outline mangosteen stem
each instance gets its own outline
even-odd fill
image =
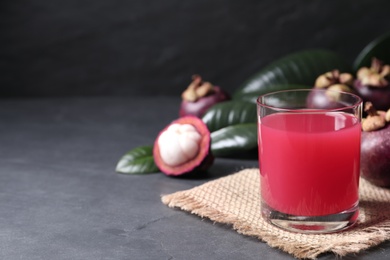
[[[351,74],[347,73],[340,73],[340,71],[336,69],[332,70],[323,74],[318,77],[317,78],[315,82],[315,88],[324,88],[326,89],[332,86],[337,85],[345,85],[345,87],[343,87],[343,91],[352,92],[350,88],[353,82],[353,77]],[[349,89],[345,89],[346,86]]]
[[[192,80],[193,80],[191,84],[192,85],[196,86],[200,86],[202,83],[202,79],[200,75],[195,74],[195,75],[192,76]]]
[[[383,62],[382,62],[378,59],[374,57],[372,60],[371,68],[378,73],[380,73],[382,69],[383,65]]]
[[[388,122],[390,122],[390,108],[389,108],[386,113],[385,116],[385,120]]]
[[[367,112],[368,116],[364,119],[362,123],[362,127],[363,131],[368,132],[378,130],[382,128],[386,125],[386,121],[384,111],[378,112],[375,108],[371,102],[366,102],[365,105],[364,111]]]
[[[366,102],[365,104],[364,111],[367,112],[368,115],[371,116],[377,116],[378,114],[377,110],[375,108],[371,102]]]
[[[339,70],[336,69],[332,71],[332,76],[333,80],[337,81],[339,79],[340,75],[340,74]]]
[[[185,91],[182,94],[182,99],[191,102],[195,102],[199,99],[212,93],[213,93],[214,87],[210,82],[203,82],[201,76],[196,74],[192,76],[192,81]]]
[[[325,76],[329,83],[328,84],[329,86],[328,87],[339,82],[339,78],[340,74],[339,70],[335,69],[336,70],[333,70],[329,73],[325,74]]]

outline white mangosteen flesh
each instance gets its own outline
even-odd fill
[[[187,162],[192,159],[195,158],[198,153],[200,148],[200,144],[202,137],[195,127],[190,124],[172,124],[161,134],[158,140],[158,144],[161,158],[166,165],[173,166],[177,166]]]

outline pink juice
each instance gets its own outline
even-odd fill
[[[259,127],[259,160],[261,176],[261,187],[263,202],[275,210],[283,213],[302,216],[318,216],[334,214],[347,210],[357,205],[358,199],[360,156],[360,141],[361,127],[358,119],[348,114],[338,112],[318,113],[303,112],[290,114],[282,113],[268,115],[261,119]]]

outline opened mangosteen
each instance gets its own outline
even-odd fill
[[[315,109],[331,109],[338,108],[343,106],[339,101],[339,91],[352,93],[353,76],[348,73],[340,73],[339,70],[334,70],[321,75],[316,79],[314,87],[310,93],[307,99],[307,107]]]
[[[154,143],[153,154],[156,165],[164,174],[171,176],[177,176],[206,170],[212,165],[214,158],[210,150],[211,140],[210,133],[204,122],[200,119],[194,116],[185,116],[174,121],[161,131]]]
[[[182,100],[179,113],[180,117],[188,115],[192,115],[200,118],[210,107],[217,103],[225,101],[230,100],[229,94],[221,89],[220,87],[212,85],[210,82],[203,82],[201,76],[197,75],[193,75],[192,80],[193,80],[186,90],[182,94]]]
[[[354,83],[354,88],[358,94],[366,102],[368,101],[372,103],[376,109],[381,110],[387,110],[390,106],[390,65],[386,65],[381,61],[379,59],[373,58],[372,63],[370,68],[365,67],[360,68],[357,73],[357,78]]]
[[[390,108],[387,112],[378,110],[376,110],[371,102],[365,102],[365,112],[367,113],[367,117],[362,122],[362,126],[363,132],[362,132],[361,155],[361,176],[373,184],[382,187],[390,187]]]

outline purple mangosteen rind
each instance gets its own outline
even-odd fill
[[[333,98],[333,97],[326,94],[326,90],[322,91],[317,90],[319,89],[314,88],[309,94],[306,100],[306,102],[307,108],[316,109],[335,109],[343,107],[344,105],[338,101]]]
[[[201,172],[205,172],[209,167],[211,167],[214,161],[214,157],[211,151],[211,139],[210,132],[204,122],[200,118],[193,116],[184,116],[173,121],[161,131],[154,142],[153,155],[154,160],[157,166],[165,175],[174,177],[179,176],[188,175]],[[169,129],[173,125],[180,127],[181,126],[189,126],[193,133],[192,137],[194,133],[199,137],[196,142],[198,147],[197,152],[191,156],[189,156],[188,151],[184,151],[182,145],[176,145],[175,152],[168,157],[176,157],[180,156],[187,159],[173,164],[166,161],[167,156],[165,148],[175,146],[179,140],[182,141],[191,136],[183,136],[187,138],[181,138],[180,135],[184,133],[176,127],[174,131],[169,134],[169,138],[162,143],[160,139]]]
[[[385,110],[389,108],[390,106],[390,86],[386,87],[376,87],[362,84],[361,80],[357,79],[354,83],[354,88],[357,93],[363,100],[365,102],[369,101],[372,102],[375,107],[380,110]]]
[[[353,87],[359,96],[366,102],[368,101],[372,103],[376,109],[383,110],[387,110],[390,106],[390,65],[385,64],[380,60],[374,57],[372,60],[371,67],[361,67],[357,72],[357,76],[354,82]]]
[[[307,98],[307,107],[314,109],[334,109],[344,107],[339,100],[338,92],[353,92],[352,87],[354,78],[351,74],[347,73],[341,73],[336,69],[325,73],[318,76],[314,84],[314,87],[311,92]]]
[[[193,80],[188,87],[182,94],[182,101],[180,105],[179,114],[180,117],[191,115],[201,118],[209,108],[218,103],[229,100],[231,99],[229,94],[221,89],[221,87],[212,85],[210,82],[204,82],[199,75],[194,75],[192,78]]]
[[[230,96],[226,93],[219,88],[221,87],[215,86],[214,89],[214,93],[211,94],[200,98],[197,101],[193,102],[185,100],[182,100],[179,113],[180,116],[193,115],[198,117],[202,117],[206,112],[209,108],[218,103],[225,101],[230,100]]]
[[[361,176],[368,181],[375,185],[383,187],[390,187],[390,122],[385,127],[378,130],[368,132],[364,131],[362,132],[361,155]]]

